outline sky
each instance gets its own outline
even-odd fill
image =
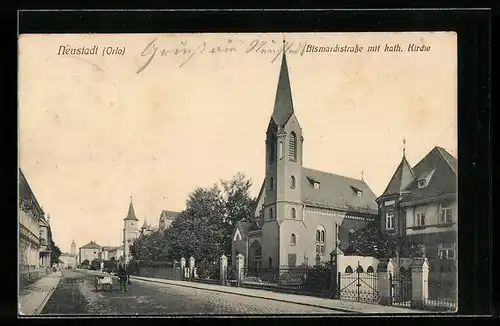
[[[161,210],[182,211],[189,193],[197,187],[206,187],[241,172],[253,181],[252,194],[257,195],[265,174],[265,134],[273,108],[281,59],[282,40],[286,40],[288,65],[295,113],[303,130],[304,142],[303,162],[306,167],[356,178],[363,178],[377,196],[383,192],[402,157],[404,138],[408,162],[414,166],[435,146],[441,146],[457,158],[457,64],[456,33],[290,33],[286,34],[221,34],[21,35],[19,43],[19,163],[38,201],[50,216],[54,242],[64,251],[69,251],[72,238],[79,248],[92,240],[102,245],[119,245],[131,195],[137,217],[157,225]],[[306,52],[307,46],[335,47],[363,47],[362,52]],[[95,55],[73,55],[70,50],[83,47],[98,49]],[[409,44],[429,46],[429,51],[417,52],[407,51]],[[384,47],[400,44],[403,52],[385,52]],[[367,47],[381,44],[380,52],[367,52]],[[103,49],[114,49],[114,54],[102,54]]]

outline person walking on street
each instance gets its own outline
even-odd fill
[[[118,271],[118,276],[120,287],[120,291],[128,292],[127,291],[127,287],[128,277],[127,272],[122,264],[120,264]]]

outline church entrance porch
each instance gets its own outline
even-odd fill
[[[261,263],[262,255],[262,248],[260,243],[256,240],[254,241],[253,241],[249,249],[249,253],[248,262],[245,273],[245,275],[252,276],[259,276],[261,273],[262,261]]]

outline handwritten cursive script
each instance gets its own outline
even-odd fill
[[[249,42],[245,42],[241,40],[230,39],[226,39],[225,44],[210,45],[205,41],[191,44],[187,41],[181,41],[179,46],[172,48],[165,48],[160,46],[157,39],[154,39],[148,43],[141,53],[141,55],[145,60],[136,72],[138,74],[145,70],[157,57],[179,57],[181,60],[179,67],[182,67],[199,55],[212,55],[222,53],[233,53],[242,52],[246,54],[274,55],[271,62],[275,62],[280,57],[285,50],[287,53],[303,55],[307,47],[307,43],[301,43],[297,46],[292,42],[286,42],[284,45],[280,42],[260,40],[253,40]]]

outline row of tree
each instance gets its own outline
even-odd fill
[[[238,173],[230,180],[222,180],[217,184],[207,188],[196,188],[188,197],[185,210],[181,213],[163,233],[157,232],[137,238],[130,249],[131,254],[135,261],[139,261],[148,264],[160,261],[168,261],[177,260],[183,257],[188,258],[192,256],[196,258],[197,265],[201,267],[210,265],[219,259],[222,254],[227,254],[231,252],[231,236],[236,222],[250,217],[255,207],[255,199],[249,194],[253,182],[242,173]]]

